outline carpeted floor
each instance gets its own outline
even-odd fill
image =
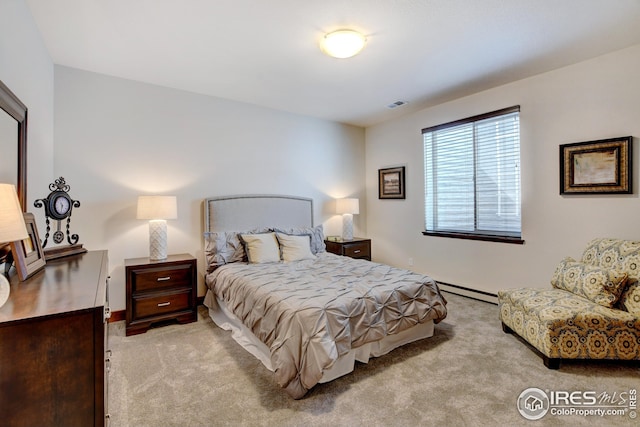
[[[123,321],[110,324],[109,346],[113,351],[108,393],[111,425],[116,427],[205,426],[435,426],[445,425],[466,426],[566,425],[613,426],[638,425],[628,415],[596,416],[564,416],[548,414],[538,421],[529,421],[521,416],[515,403],[523,390],[534,386],[545,391],[592,391],[609,394],[617,404],[633,388],[640,388],[640,367],[610,363],[565,363],[558,372],[544,368],[541,358],[513,336],[502,332],[495,305],[447,293],[449,316],[436,327],[434,337],[399,348],[387,355],[356,366],[354,372],[329,383],[316,386],[301,400],[293,400],[275,383],[270,372],[210,320],[204,307],[199,307],[199,322],[186,325],[170,325],[152,329],[143,334],[125,338]]]

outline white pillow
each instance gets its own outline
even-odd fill
[[[315,258],[310,249],[310,235],[301,235],[299,236],[276,233],[277,239],[280,245],[280,249],[282,260],[286,262],[307,259]]]
[[[240,236],[244,244],[248,259],[250,263],[258,263],[279,262],[280,258],[278,242],[276,239],[275,233],[266,233],[262,234],[241,234]]]

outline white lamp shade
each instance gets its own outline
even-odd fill
[[[0,184],[0,243],[7,243],[28,238],[28,235],[24,220],[23,214],[20,203],[18,199],[16,190],[14,185],[10,184]]]
[[[336,199],[336,212],[340,214],[359,214],[359,199],[355,198],[345,198],[341,199]]]
[[[147,219],[151,220],[162,219],[177,219],[177,201],[176,196],[139,196],[137,206],[137,219]]]
[[[359,53],[365,45],[366,39],[362,34],[352,30],[339,30],[325,35],[321,41],[321,47],[324,52],[330,56],[343,59],[351,57]]]

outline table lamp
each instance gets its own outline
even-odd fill
[[[336,209],[337,213],[343,215],[343,227],[342,236],[343,240],[353,240],[353,214],[359,214],[359,200],[355,198],[343,198],[336,200]]]
[[[137,219],[149,219],[149,251],[151,260],[162,260],[167,258],[167,231],[166,220],[171,219],[177,219],[177,200],[175,196],[139,196],[137,206]]]
[[[0,247],[11,242],[26,239],[28,236],[20,203],[18,199],[15,186],[11,184],[0,184]],[[0,272],[0,307],[5,303],[8,298],[10,291],[10,286],[8,281],[4,274]]]

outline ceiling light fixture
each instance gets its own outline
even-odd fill
[[[351,57],[359,53],[364,47],[366,40],[365,36],[358,32],[353,30],[338,30],[325,35],[321,41],[321,49],[330,56],[343,59]]]

